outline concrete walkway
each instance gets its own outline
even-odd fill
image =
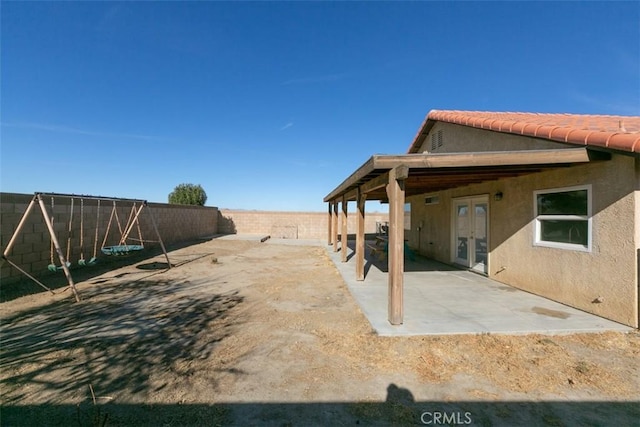
[[[360,307],[377,333],[384,336],[456,334],[526,334],[530,333],[557,334],[582,332],[631,331],[631,328],[497,282],[469,271],[461,270],[418,256],[415,261],[405,260],[404,293],[404,325],[393,326],[387,321],[388,286],[385,260],[380,260],[367,253],[365,282],[355,281],[355,258],[353,251],[349,248],[347,263],[341,262],[341,252],[333,252],[333,247],[324,245]]]

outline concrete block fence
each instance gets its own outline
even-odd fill
[[[227,234],[256,234],[269,235],[273,238],[306,239],[316,239],[327,240],[328,231],[328,212],[286,212],[233,210],[219,209],[218,233]],[[365,233],[376,233],[376,222],[388,222],[388,213],[365,213]],[[348,234],[356,234],[356,216],[354,210],[347,217]],[[342,211],[340,209],[339,218],[339,231],[341,226]],[[353,210],[355,205],[351,204]]]

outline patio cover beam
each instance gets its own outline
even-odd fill
[[[465,169],[470,175],[474,173],[474,168],[493,167],[514,167],[535,166],[548,167],[588,162],[592,160],[604,160],[610,158],[610,154],[589,150],[584,146],[579,148],[485,152],[426,154],[384,155],[374,155],[324,198],[325,202],[341,200],[342,196],[346,195],[349,200],[355,200],[357,187],[362,185],[362,190],[367,193],[384,186],[381,182],[385,180],[382,175],[395,167],[403,165],[408,167],[410,171],[419,171],[426,174],[432,173],[447,174],[447,170]]]

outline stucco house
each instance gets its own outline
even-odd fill
[[[338,204],[346,217],[348,201],[356,201],[358,220],[364,217],[364,200],[385,200],[389,202],[390,219],[388,252],[389,274],[389,321],[393,324],[403,323],[402,298],[405,242],[413,251],[442,262],[473,270],[497,281],[633,327],[639,327],[640,211],[640,117],[625,116],[519,113],[433,110],[429,114],[404,155],[374,155],[325,197],[330,214],[329,241],[338,250]],[[359,225],[356,234],[356,274],[359,281],[364,279],[364,237]]]

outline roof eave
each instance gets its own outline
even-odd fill
[[[436,122],[440,122],[497,132],[543,139],[551,141],[583,146],[597,147],[608,150],[636,154],[640,154],[640,135],[636,132],[591,130],[560,125],[558,126],[538,124],[512,118],[503,119],[470,115],[463,111],[431,110],[409,148],[408,153],[416,153],[429,132]]]
[[[436,121],[431,119],[430,115],[438,110],[433,110],[428,113],[419,129],[410,146],[407,152],[407,154],[417,153],[420,147],[424,141],[434,125]]]

